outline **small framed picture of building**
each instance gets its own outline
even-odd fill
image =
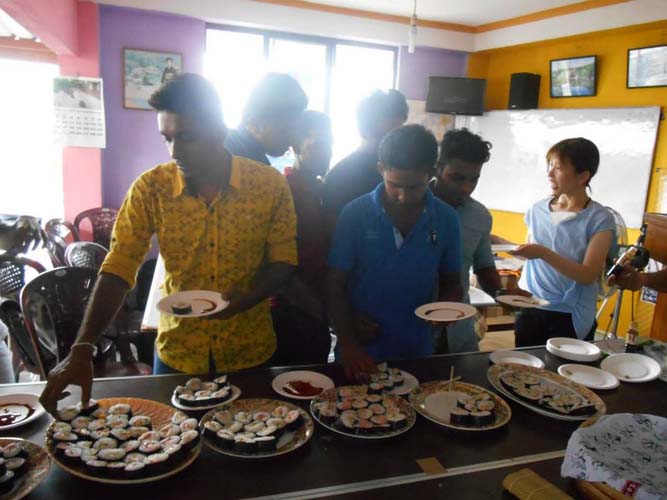
[[[628,50],[627,88],[635,88],[662,87],[667,86],[667,45],[655,46],[631,49]]]
[[[182,54],[174,53],[125,48],[123,52],[123,66],[124,90],[123,99],[125,108],[150,110],[151,108],[148,102],[150,95],[159,88],[161,84],[169,80],[182,71]]]
[[[579,97],[592,96],[596,95],[597,65],[597,57],[593,55],[566,59],[550,60],[550,93],[551,97]]]

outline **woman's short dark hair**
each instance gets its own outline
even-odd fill
[[[357,122],[360,135],[365,138],[374,136],[380,123],[388,119],[402,119],[403,123],[407,119],[408,113],[408,106],[404,96],[401,92],[391,89],[386,91],[380,90],[375,90],[359,102],[357,109]]]
[[[480,164],[486,163],[490,158],[491,143],[483,140],[481,136],[473,133],[465,127],[461,129],[453,129],[446,132],[442,140],[440,148],[439,165],[444,166],[454,159],[458,159],[469,163]]]
[[[297,80],[288,74],[278,73],[269,73],[260,79],[252,90],[243,110],[242,120],[244,124],[253,123],[261,123],[281,120],[301,113],[307,108],[308,98]]]
[[[438,148],[437,141],[432,133],[421,125],[411,124],[393,130],[384,137],[379,146],[379,158],[386,169],[413,170],[424,173],[431,174],[437,158]]]
[[[212,84],[200,75],[192,73],[181,73],[164,83],[149,97],[148,104],[157,111],[166,111],[189,116],[217,125],[224,126],[224,123],[220,101],[216,90]]]
[[[577,173],[589,172],[589,178],[587,184],[588,185],[598,169],[600,158],[599,150],[593,142],[583,137],[565,139],[553,145],[545,155],[548,163],[555,154],[561,161],[566,160],[570,162]]]

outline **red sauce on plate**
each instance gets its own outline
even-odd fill
[[[19,403],[10,403],[8,404],[0,405],[0,427],[2,427],[16,423],[24,420],[30,417],[35,411],[35,409],[28,405]],[[27,410],[26,414],[22,412],[16,413],[11,411],[10,408],[13,407],[18,407],[16,406],[25,407]]]
[[[308,381],[294,380],[287,383],[283,388],[284,391],[292,395],[306,397],[311,396],[315,396],[319,394],[323,391],[323,388],[314,386]]]

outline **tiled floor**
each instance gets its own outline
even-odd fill
[[[506,330],[504,331],[499,331],[487,332],[484,337],[479,343],[480,351],[494,351],[500,349],[514,349],[514,330]]]

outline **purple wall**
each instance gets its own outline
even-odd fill
[[[201,72],[205,47],[205,22],[186,17],[140,10],[100,5],[100,73],[104,81],[105,105],[107,132],[107,146],[102,155],[102,197],[104,206],[119,207],[130,185],[139,174],[168,159],[168,155],[162,139],[158,132],[155,112],[123,108],[123,81],[122,58],[123,48],[155,50],[182,53],[184,70],[191,72]]]
[[[442,76],[465,77],[467,65],[467,53],[434,48],[417,46],[414,54],[408,53],[407,47],[400,47],[399,54],[399,77],[398,88],[408,99],[419,100],[426,100],[429,76]]]

